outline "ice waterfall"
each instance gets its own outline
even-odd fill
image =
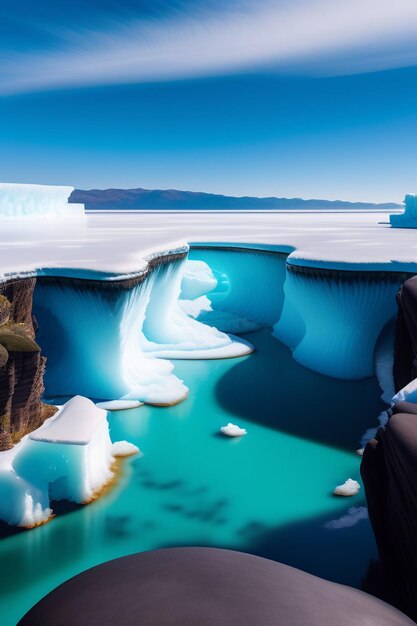
[[[50,397],[74,395],[78,394],[99,400],[134,400],[160,405],[170,405],[182,400],[187,394],[187,388],[173,373],[173,364],[161,357],[184,358],[218,358],[248,354],[254,349],[246,342],[232,338],[187,316],[177,305],[186,252],[182,251],[177,254],[162,257],[152,262],[146,275],[124,280],[88,280],[63,277],[39,277],[34,296],[34,310],[39,326],[37,338],[48,361],[45,376],[46,395]]]

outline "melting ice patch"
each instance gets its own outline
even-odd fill
[[[362,520],[368,519],[368,509],[364,506],[359,507],[350,507],[346,514],[337,519],[331,520],[325,523],[324,527],[328,529],[336,530],[353,527],[357,524]]]
[[[68,203],[68,199],[74,188],[69,186],[56,186],[29,184],[0,183],[0,219],[36,219],[40,220],[54,218],[58,219],[67,218],[77,218],[84,217],[84,205],[72,203]]]

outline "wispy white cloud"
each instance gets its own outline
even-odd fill
[[[106,31],[61,32],[60,45],[52,49],[22,54],[4,53],[0,65],[0,93],[7,94],[60,87],[168,80],[217,75],[264,69],[289,72],[311,72],[328,75],[365,72],[417,64],[417,0],[240,0],[223,9],[207,10],[154,21],[127,21],[108,24]]]

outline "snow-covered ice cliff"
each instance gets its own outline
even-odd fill
[[[72,204],[68,203],[68,199],[75,188],[68,186],[59,186],[28,184],[0,183],[0,219],[37,220],[72,218],[84,217],[84,204]]]

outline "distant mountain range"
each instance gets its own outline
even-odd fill
[[[395,203],[383,203],[379,204],[362,202],[351,202],[336,200],[332,201],[328,200],[313,199],[266,197],[235,197],[216,194],[175,190],[150,190],[139,188],[135,189],[74,190],[70,197],[69,202],[85,204],[86,209],[93,210],[215,210],[242,210],[329,209],[397,209],[403,206]]]

